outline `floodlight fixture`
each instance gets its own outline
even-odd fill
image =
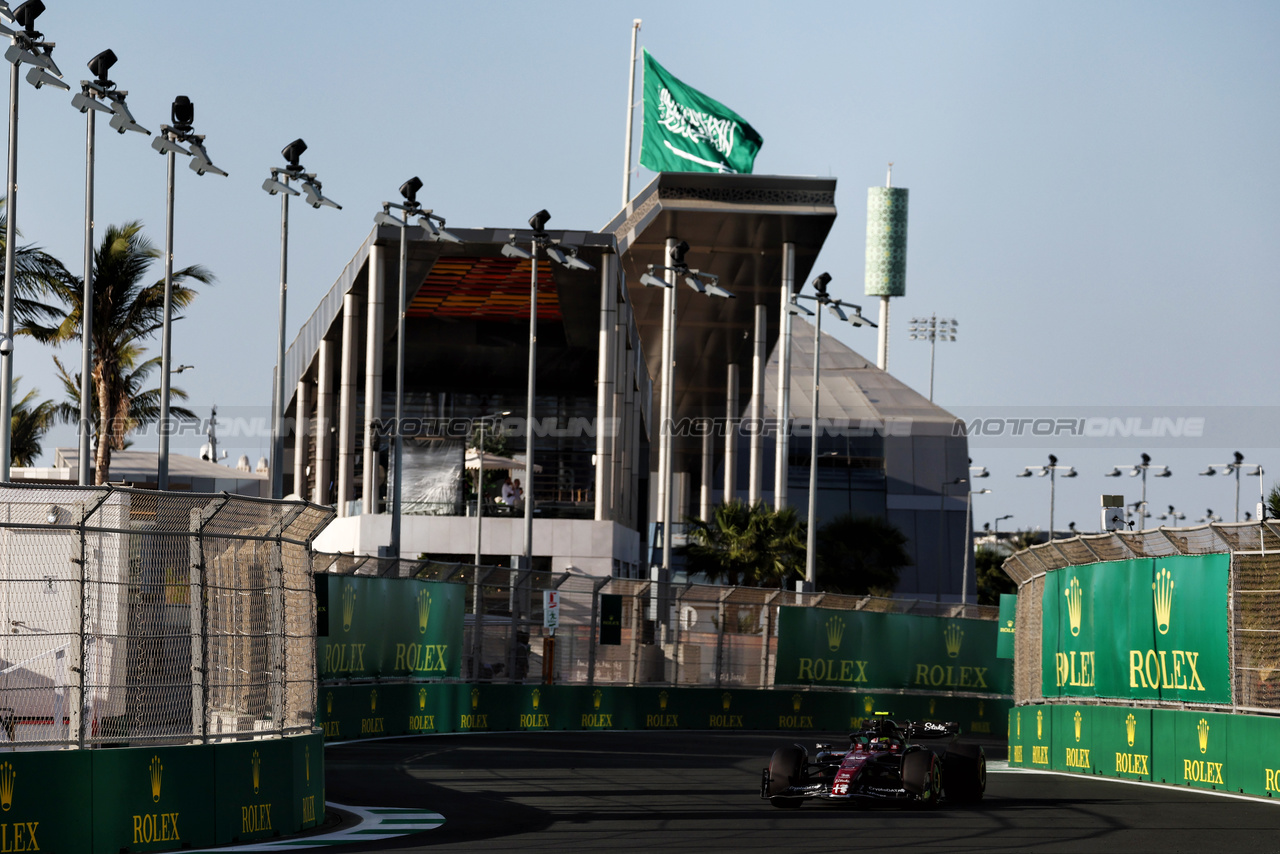
[[[12,11],[12,19],[25,29],[27,36],[39,37],[34,28],[36,19],[44,12],[46,8],[42,0],[28,0]]]
[[[286,145],[282,150],[281,155],[288,162],[290,171],[297,171],[301,169],[300,162],[300,157],[309,148],[303,139],[299,138]]]
[[[384,225],[399,228],[404,228],[408,226],[406,222],[390,214],[388,210],[384,210],[375,214],[374,221],[376,225]]]
[[[684,280],[687,285],[698,293],[703,294],[707,293],[706,286],[696,274],[693,274],[684,276]]]
[[[284,183],[273,178],[268,178],[263,182],[262,189],[273,195],[280,193],[284,193],[287,195],[296,196],[301,194],[296,190]]]
[[[200,176],[207,172],[226,177],[228,173],[213,165],[203,144],[203,140],[200,138],[191,140],[190,145],[192,159],[189,164],[190,168]]]
[[[736,295],[718,285],[717,281],[706,283],[705,292],[709,295],[723,298],[736,299]]]
[[[320,181],[313,179],[307,179],[302,182],[302,187],[306,197],[305,201],[313,207],[317,209],[323,206],[332,207],[336,209],[341,209],[341,205],[326,197],[321,193],[322,185]]]
[[[813,286],[817,294],[824,299],[827,295],[827,287],[832,279],[831,275],[827,272],[823,272],[813,280]]]
[[[10,8],[8,3],[4,0],[0,0],[0,18],[13,23],[15,20],[13,11]]]
[[[430,212],[424,212],[420,215],[420,224],[426,234],[427,238],[435,242],[447,242],[459,244],[464,243],[461,239],[442,228],[445,222],[444,217],[439,217]]]
[[[848,317],[848,321],[852,326],[856,328],[865,326],[873,328],[878,328],[877,324],[862,316],[859,309],[858,313],[856,313]]]
[[[567,265],[566,255],[560,248],[553,244],[548,244],[545,248],[545,252],[550,259],[562,265]]]
[[[830,302],[827,306],[831,314],[841,321],[848,321],[849,317],[844,311],[838,302]]]
[[[70,85],[47,71],[41,67],[32,67],[28,72],[26,76],[27,81],[33,85],[37,90],[46,84],[62,90],[70,90]]]
[[[81,113],[85,113],[90,109],[109,114],[114,114],[113,108],[89,96],[86,92],[83,91],[73,96],[72,101],[72,106],[78,109]]]
[[[503,245],[500,253],[504,256],[524,260],[529,260],[533,257],[530,252],[512,243],[508,243]]]
[[[415,176],[402,184],[398,190],[407,203],[410,208],[417,208],[416,194],[423,188],[423,183],[419,177]]]
[[[192,129],[194,121],[194,105],[188,96],[180,95],[175,97],[171,107],[171,119],[176,129],[181,132],[188,132]]]
[[[565,260],[563,263],[567,268],[585,271],[594,271],[596,268],[588,262],[580,258],[576,247],[570,247]]]
[[[107,49],[90,59],[87,66],[96,79],[98,83],[104,86],[109,86],[111,82],[107,76],[110,70],[118,61],[117,57],[112,50]]]
[[[687,241],[681,240],[671,249],[671,263],[674,268],[687,268],[687,264],[685,258],[690,248]]]
[[[792,302],[788,308],[790,315],[812,317],[814,316],[814,312],[797,302]]]
[[[647,287],[664,287],[662,288],[673,287],[670,283],[656,276],[651,272],[643,273],[640,279],[641,284]]]
[[[163,133],[152,140],[151,147],[159,153],[164,154],[181,154],[190,156],[191,152],[179,145],[174,141],[169,138],[167,134]]]
[[[130,131],[140,132],[146,135],[152,135],[149,130],[137,124],[133,116],[127,107],[124,98],[125,93],[113,93],[114,97],[110,97],[110,110],[114,115],[108,124],[120,134]]]
[[[539,235],[545,232],[545,227],[551,216],[547,210],[542,209],[530,217],[528,223],[534,232]]]

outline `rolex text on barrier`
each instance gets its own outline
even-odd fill
[[[465,590],[461,585],[415,580],[328,576],[329,635],[317,639],[317,658],[321,679],[374,677],[457,678],[461,667]]]
[[[775,685],[837,686],[861,690],[886,689],[1007,694],[1012,692],[1012,669],[1010,660],[996,658],[998,624],[991,621],[787,606],[780,608]]]
[[[1230,556],[1216,554],[1107,562],[1058,569],[1047,573],[1043,592],[1042,689],[1045,696],[1156,699],[1206,703],[1231,703],[1227,598]]]

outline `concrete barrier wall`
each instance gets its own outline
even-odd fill
[[[224,744],[16,752],[0,755],[0,851],[92,852],[112,854],[211,846],[288,835],[319,824],[324,814],[324,764],[322,739],[318,734]]]
[[[1004,738],[1011,701],[1006,698],[982,698],[831,691],[692,688],[556,686],[454,683],[405,682],[320,686],[319,719],[327,741],[428,733],[630,729],[846,731],[857,727],[875,711],[888,711],[898,719],[957,720],[965,732]]]
[[[1280,796],[1280,718],[1261,716],[1115,706],[1027,705],[1009,710],[1009,763],[1016,766],[1189,786],[1270,797]]]

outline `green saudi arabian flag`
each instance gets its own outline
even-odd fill
[[[762,137],[742,117],[719,102],[688,86],[673,76],[654,60],[646,49],[644,53],[644,120],[640,164],[654,171],[691,171],[751,174],[755,157],[763,143]]]

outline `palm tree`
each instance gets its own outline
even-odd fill
[[[33,388],[25,396],[19,397],[18,383],[22,377],[16,377],[12,384],[12,397],[14,401],[11,414],[11,466],[31,466],[42,453],[42,439],[55,420],[55,403],[51,400],[34,402],[39,390]]]
[[[825,592],[886,596],[891,595],[897,584],[900,569],[913,564],[912,558],[905,548],[908,538],[898,529],[882,517],[868,516],[857,517],[846,513],[833,518],[817,531],[817,586]]]
[[[146,376],[158,366],[158,359],[144,359],[143,341],[162,329],[164,310],[164,280],[147,285],[142,283],[153,261],[162,254],[142,233],[142,223],[134,221],[108,228],[94,257],[94,321],[91,335],[93,350],[92,380],[95,392],[97,449],[95,483],[104,484],[109,476],[111,451],[123,448],[126,435],[138,426],[156,421],[159,414],[159,391],[141,389]],[[55,310],[54,323],[45,326],[31,320],[20,331],[46,343],[58,344],[79,339],[83,304],[80,285],[74,280],[52,283],[50,289],[65,307]],[[174,271],[172,292],[173,320],[181,319],[180,311],[192,303],[197,292],[183,283],[190,279],[211,285],[215,276],[202,266],[196,265]],[[177,417],[184,417],[176,410],[170,410]]]
[[[15,247],[15,265],[14,278],[15,290],[13,304],[15,320],[20,327],[41,320],[51,320],[60,316],[59,309],[41,301],[58,288],[78,281],[61,262],[38,247],[33,245]],[[7,233],[7,200],[0,197],[0,269],[3,269],[3,258],[6,248],[5,237]]]
[[[777,512],[761,502],[751,505],[735,500],[716,506],[710,521],[690,520],[689,543],[685,552],[690,573],[703,573],[710,580],[733,585],[745,584],[754,586],[781,587],[792,577],[802,577],[804,572],[806,527],[792,507]]]

